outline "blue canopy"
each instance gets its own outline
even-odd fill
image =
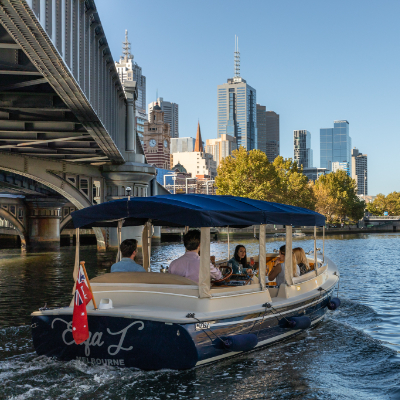
[[[318,213],[304,208],[240,197],[196,194],[170,194],[147,197],[133,197],[129,200],[126,198],[108,202],[86,208],[72,213],[72,220],[75,228],[106,227],[116,227],[118,220],[124,219],[124,226],[136,226],[141,225],[150,220],[153,225],[158,226],[221,227],[225,226],[238,227],[265,224],[271,224],[301,226],[324,226],[326,217]]]

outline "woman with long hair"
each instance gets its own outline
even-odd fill
[[[280,286],[280,284],[285,283],[285,256],[286,252],[285,245],[282,245],[279,250],[279,256],[276,260],[274,265],[271,271],[269,272],[268,277],[269,281],[276,279],[277,286]],[[293,276],[296,277],[300,276],[300,270],[297,264],[296,256],[292,250],[292,266]]]
[[[300,275],[303,275],[310,271],[311,271],[306,255],[303,249],[299,247],[293,249],[293,253],[295,254],[297,263],[299,267],[300,271]]]
[[[228,266],[230,262],[232,265],[234,275],[235,274],[243,273],[245,272],[249,273],[249,269],[251,272],[251,268],[248,266],[247,262],[246,249],[244,245],[238,244],[235,249],[234,255],[228,262]],[[242,266],[242,270],[240,273],[239,268],[240,264]]]

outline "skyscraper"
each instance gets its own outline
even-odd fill
[[[257,148],[262,151],[267,155],[269,161],[273,162],[275,158],[279,155],[279,115],[273,111],[266,111],[266,107],[259,104],[257,104]]]
[[[338,121],[334,121],[334,128],[324,128],[320,129],[320,167],[325,168],[329,171],[332,171],[332,162],[345,162],[349,163],[349,170],[351,170],[351,138],[349,135],[349,122],[345,120],[340,120]]]
[[[313,152],[311,148],[311,135],[309,131],[305,130],[294,130],[294,160],[298,166],[303,166],[303,168],[309,168],[313,167]]]
[[[357,186],[357,194],[360,195],[364,195],[364,196],[368,195],[368,173],[367,158],[367,154],[363,154],[359,152],[357,148],[354,147],[352,150],[352,162],[351,177],[356,180]]]
[[[242,146],[249,150],[257,148],[257,122],[256,99],[256,90],[249,85],[244,79],[240,77],[240,54],[237,41],[235,38],[234,67],[234,77],[227,80],[227,83],[218,86],[218,138],[223,134],[227,134],[236,138],[238,148]]]
[[[162,97],[158,97],[157,101],[153,102],[148,105],[148,114],[150,115],[152,108],[158,103],[164,113],[164,121],[170,125],[170,130],[171,138],[179,138],[179,123],[178,104],[171,102],[164,101]]]
[[[138,97],[135,103],[135,114],[137,131],[139,138],[143,144],[144,123],[147,119],[146,110],[146,77],[142,73],[142,68],[138,64],[133,61],[134,57],[130,52],[131,46],[128,40],[128,31],[125,29],[125,40],[123,43],[123,54],[120,58],[119,62],[115,62],[115,65],[122,83],[126,81],[135,81],[138,89]]]

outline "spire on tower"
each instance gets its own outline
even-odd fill
[[[131,45],[129,41],[128,40],[128,32],[129,31],[125,30],[125,40],[123,43],[123,56],[120,58],[124,58],[126,62],[127,61],[130,59],[133,59],[133,56],[130,51],[131,47]]]
[[[235,35],[235,43],[234,62],[234,77],[240,77],[240,53],[238,45],[238,36]]]
[[[196,138],[194,151],[197,152],[202,152],[204,151],[203,146],[203,144],[201,136],[200,125],[198,120],[198,122],[197,133]]]

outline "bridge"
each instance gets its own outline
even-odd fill
[[[50,245],[59,243],[61,223],[67,224],[63,209],[81,209],[90,205],[123,197],[127,186],[132,187],[134,196],[148,196],[160,193],[163,189],[155,181],[156,168],[147,164],[136,132],[135,119],[136,81],[121,84],[100,18],[94,0],[0,0],[0,193],[22,195],[25,223],[19,226],[17,217],[2,207],[0,217],[9,221],[19,231],[27,245]],[[95,232],[99,249],[105,249],[105,238],[110,237],[110,245],[115,244],[115,232],[104,232],[97,228]],[[130,228],[122,235],[140,237],[138,228]]]

